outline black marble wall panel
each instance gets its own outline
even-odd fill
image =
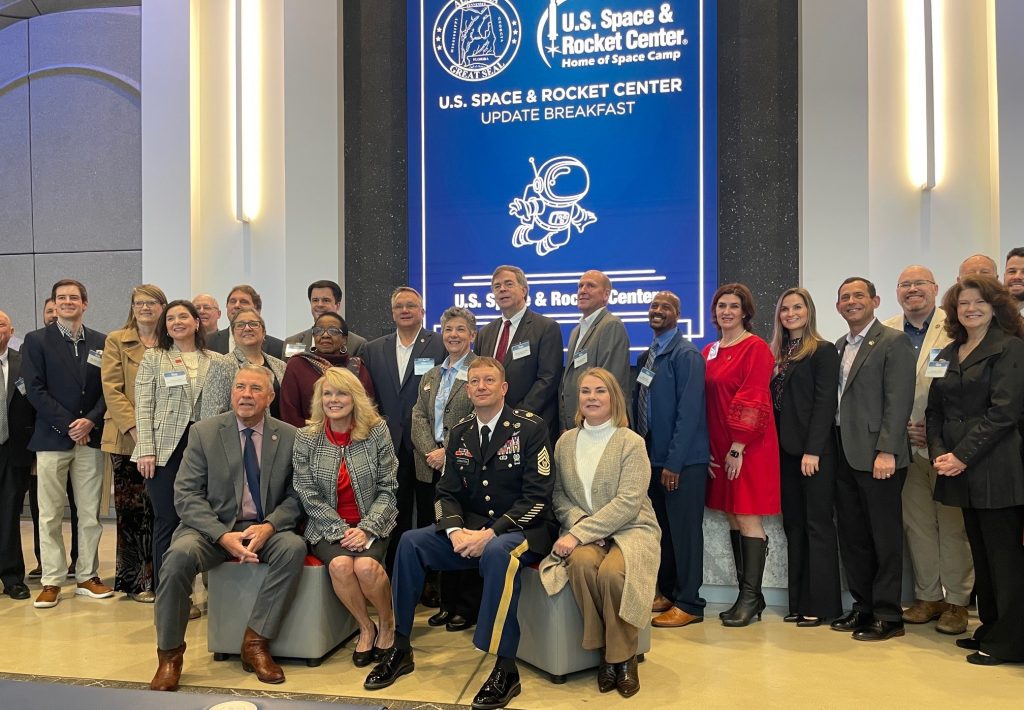
[[[719,86],[719,282],[741,281],[751,286],[758,303],[757,332],[767,337],[775,301],[781,290],[798,282],[798,0],[719,0],[718,72]],[[355,329],[372,337],[392,328],[386,295],[392,287],[406,281],[408,264],[405,2],[398,0],[346,0],[344,4],[344,107],[346,282],[346,311]]]
[[[758,334],[769,338],[775,302],[781,291],[799,282],[798,162],[798,0],[718,0],[719,191],[719,283],[740,281],[751,287],[758,307],[754,328]]]
[[[354,329],[366,338],[375,337],[393,329],[388,296],[393,287],[407,282],[408,262],[407,135],[406,20],[405,0],[346,0],[343,4],[345,242],[345,312]]]

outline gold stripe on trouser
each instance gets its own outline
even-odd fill
[[[528,548],[528,541],[524,540],[521,544],[510,551],[510,559],[505,575],[503,590],[496,612],[489,649],[490,654],[497,655],[503,629],[508,612],[514,587],[515,577],[520,567],[519,558]]]

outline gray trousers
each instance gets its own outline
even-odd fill
[[[193,582],[198,573],[207,571],[230,559],[230,555],[218,544],[208,542],[197,530],[181,525],[176,531],[163,559],[160,584],[155,606],[155,618],[159,650],[169,650],[179,647],[184,641],[190,607]],[[261,636],[272,639],[277,636],[281,623],[296,589],[306,553],[305,541],[293,532],[287,531],[273,534],[258,554],[261,562],[268,565],[269,571],[260,589],[247,626]],[[234,526],[234,531],[242,531],[252,523],[240,523]]]

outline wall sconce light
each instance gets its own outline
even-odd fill
[[[936,110],[936,106],[942,107],[942,102],[937,100],[937,89],[941,89],[941,81],[937,81],[938,54],[935,50],[935,40],[942,37],[936,30],[937,18],[933,0],[904,0],[905,63],[906,67],[905,86],[907,125],[908,164],[912,182],[922,190],[932,190],[937,184],[940,173],[938,168],[937,135],[941,132],[937,120],[941,118]]]
[[[235,76],[236,208],[238,220],[248,223],[257,215],[260,207],[262,118],[261,114],[262,64],[262,44],[259,0],[235,0]]]

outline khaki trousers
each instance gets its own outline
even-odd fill
[[[635,655],[638,647],[639,629],[621,619],[619,613],[625,580],[625,564],[621,550],[616,544],[611,543],[604,547],[592,544],[578,546],[567,559],[567,571],[571,588],[582,614],[584,630],[582,646],[585,650],[605,649],[604,654],[607,663],[621,663]]]
[[[960,606],[967,606],[974,583],[974,568],[961,509],[936,502],[933,498],[937,473],[926,458],[915,452],[908,473],[902,494],[903,506],[903,524],[913,567],[916,598],[925,601],[943,601]]]
[[[99,515],[104,469],[103,461],[105,456],[99,449],[77,445],[66,451],[37,451],[37,482],[39,511],[40,548],[43,585],[60,586],[64,583],[68,564],[62,531],[64,508],[67,501],[67,484],[70,479],[78,510],[79,555],[76,565],[76,581],[82,583],[98,575],[98,548],[102,532]]]

